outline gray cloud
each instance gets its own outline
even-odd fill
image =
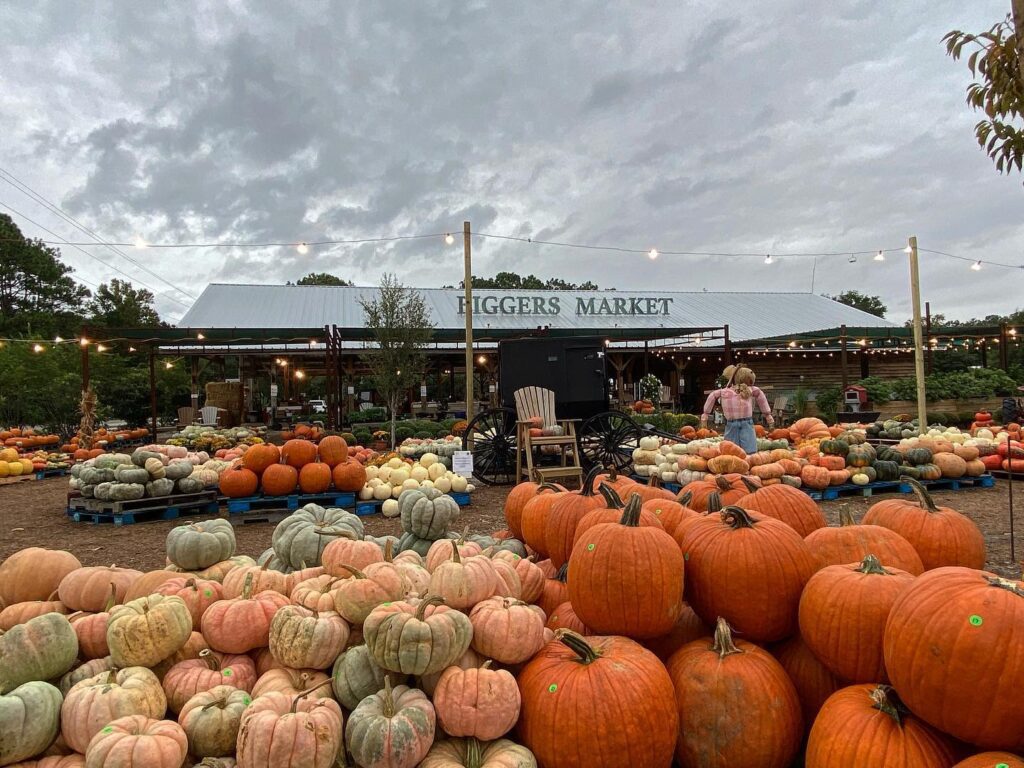
[[[849,2],[834,8],[805,0],[785,0],[753,18],[739,8],[659,2],[639,6],[586,2],[553,8],[534,0],[515,4],[430,2],[379,5],[280,2],[198,2],[187,10],[153,1],[80,5],[19,0],[0,6],[0,64],[6,91],[0,106],[0,149],[8,169],[98,231],[116,240],[276,242],[458,231],[466,218],[481,232],[665,250],[753,252],[840,251],[902,246],[911,233],[925,246],[973,257],[1022,262],[1021,178],[999,177],[972,140],[973,115],[963,106],[966,68],[945,58],[939,39],[950,28],[984,29],[1006,13],[1003,2]],[[330,271],[369,285],[386,269],[424,287],[458,282],[462,251],[437,239],[311,249],[305,256],[288,247],[141,252],[151,268],[194,294],[210,281],[282,282],[310,271]],[[480,275],[507,269],[594,280],[606,286],[725,290],[810,290],[812,259],[785,256],[768,268],[758,258],[635,257],[476,239],[474,269]],[[1021,273],[990,268],[973,274],[962,261],[923,257],[924,290],[934,309],[956,317],[1015,309]],[[883,264],[840,256],[819,259],[813,288],[830,294],[852,287],[883,295],[898,319],[909,312],[905,261],[895,253]],[[73,230],[1,183],[0,198],[74,240]],[[74,250],[65,256],[93,283],[115,275]],[[161,296],[159,309],[174,319],[184,308]],[[155,279],[119,260],[122,269],[152,286]]]

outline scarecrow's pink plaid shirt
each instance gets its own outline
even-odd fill
[[[751,396],[748,400],[743,398],[732,388],[719,389],[712,391],[707,399],[703,410],[702,421],[706,420],[714,409],[716,402],[720,401],[724,417],[727,421],[753,417],[753,406],[756,401],[759,410],[771,420],[771,410],[766,397],[761,389],[757,387],[751,387]]]

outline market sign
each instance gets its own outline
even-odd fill
[[[560,296],[514,295],[499,296],[491,295],[473,296],[473,315],[536,316],[560,316],[563,312],[563,307],[577,316],[584,317],[592,316],[605,317],[668,316],[674,298],[670,297],[658,297],[586,296],[564,297]],[[466,305],[464,296],[459,296],[457,313],[464,317]]]

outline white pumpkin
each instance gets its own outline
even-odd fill
[[[414,479],[410,478],[404,481],[401,486],[402,490],[414,490],[420,488],[420,482]]]
[[[426,468],[428,468],[433,465],[437,464],[439,459],[437,455],[433,453],[425,453],[419,460],[419,464]]]
[[[386,483],[383,483],[372,489],[373,499],[380,500],[391,498],[392,494],[392,486]]]
[[[426,467],[420,465],[416,465],[410,471],[410,477],[418,482],[421,482],[428,479],[429,477],[428,471]]]
[[[387,466],[391,468],[392,470],[401,468],[406,466],[405,462],[401,459],[396,457],[391,459],[387,462]]]
[[[372,500],[374,497],[374,489],[367,485],[359,490],[358,494],[358,498],[365,501],[368,500]]]
[[[385,483],[389,482],[392,469],[389,465],[385,465],[380,467],[378,471],[377,477]]]
[[[675,471],[668,470],[660,472],[660,478],[663,482],[674,483],[677,478],[677,472]]]
[[[452,488],[452,481],[446,477],[442,476],[434,480],[434,488],[441,493],[448,493]]]
[[[392,490],[392,497],[397,500],[405,489],[400,485],[391,486]]]
[[[434,481],[428,479],[420,482],[420,488],[435,488]]]
[[[465,492],[469,482],[463,476],[455,475],[451,480],[451,490],[457,492]]]
[[[443,478],[446,473],[446,469],[444,465],[440,463],[433,463],[428,468],[428,475],[429,479],[436,482],[439,478]]]
[[[404,466],[392,470],[388,480],[391,485],[401,485],[410,478],[410,473]]]
[[[680,443],[676,443],[671,445],[671,453],[674,455],[681,455],[685,454],[685,444]]]
[[[476,489],[475,485],[471,483],[467,485],[466,490],[467,493],[471,493],[475,491]]]
[[[366,476],[368,480],[376,479],[378,478],[379,468],[373,465],[369,465],[365,467]]]
[[[381,511],[384,517],[391,518],[397,516],[399,513],[399,505],[397,500],[392,498],[384,501],[381,508]]]
[[[640,438],[639,443],[639,448],[646,451],[657,451],[660,445],[660,440],[654,436],[645,436]]]
[[[365,485],[372,489],[384,483],[379,477],[375,477],[368,480]]]

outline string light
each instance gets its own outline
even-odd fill
[[[454,236],[450,233],[445,233],[444,240],[447,245],[451,245],[454,244]]]
[[[908,255],[913,253],[913,248],[909,245],[907,245],[903,250],[905,251],[904,252],[908,254]]]
[[[129,346],[128,351],[131,352],[135,352],[137,351],[135,347],[133,346]]]
[[[303,371],[302,370],[299,370],[295,371],[295,377],[300,380],[304,379],[305,375]]]
[[[857,262],[857,258],[856,255],[851,254],[848,260],[848,262],[852,264]]]
[[[33,350],[35,353],[39,353],[43,351],[44,351],[45,347],[43,345],[37,343],[33,345]]]
[[[89,342],[87,338],[83,336],[79,341],[79,344],[83,347],[84,347],[88,346]]]
[[[173,367],[173,363],[169,361],[168,361],[163,365],[165,365],[165,369],[170,369]]]
[[[103,344],[99,344],[98,346],[97,344],[97,351],[101,353],[106,351],[107,347]]]
[[[134,241],[133,244],[134,247],[140,250],[145,249],[149,246],[141,236],[137,236]]]
[[[309,250],[309,245],[305,242],[300,242],[297,246],[297,252],[304,255],[307,254]]]
[[[883,251],[880,249],[874,257],[873,261],[880,262],[885,261],[885,256]]]
[[[648,252],[648,256],[652,261],[658,258],[659,254],[658,250],[655,248],[651,248]]]
[[[764,259],[764,263],[769,265],[773,263],[773,260],[771,254],[767,254]]]
[[[54,341],[54,342],[58,344],[63,342],[65,340],[60,336],[55,336]]]
[[[974,271],[980,271],[982,267],[982,261],[978,260],[971,265],[971,269]]]
[[[205,339],[205,335],[201,332],[199,333],[197,333],[197,339],[199,340],[203,340]]]

